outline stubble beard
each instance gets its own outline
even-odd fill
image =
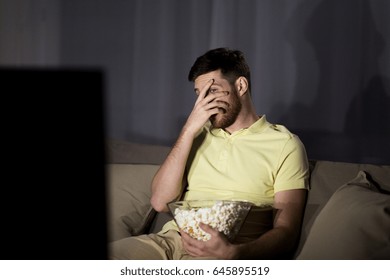
[[[237,117],[241,111],[242,105],[237,95],[237,91],[235,90],[230,93],[231,94],[231,98],[230,102],[227,107],[227,110],[223,110],[223,111],[217,114],[210,117],[210,119],[211,123],[214,128],[221,128],[223,129],[230,126],[236,121]]]

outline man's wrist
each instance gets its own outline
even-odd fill
[[[189,128],[191,127],[185,126],[184,126],[181,132],[181,137],[184,138],[190,138],[192,140],[198,136],[201,131],[201,129],[196,130]]]
[[[228,253],[228,259],[232,259],[232,260],[236,259],[240,259],[242,254],[242,245],[240,244],[231,244]]]

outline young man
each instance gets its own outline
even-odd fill
[[[308,162],[304,147],[299,138],[290,132],[283,126],[269,123],[264,116],[257,116],[251,97],[250,70],[241,51],[219,48],[207,52],[196,60],[189,73],[189,80],[193,82],[197,100],[175,144],[153,179],[151,204],[158,211],[168,211],[166,204],[176,199],[193,200],[216,200],[229,199],[249,201],[257,205],[272,204],[275,210],[272,224],[270,229],[242,242],[231,243],[219,232],[206,225],[202,225],[202,229],[212,235],[209,241],[198,241],[179,229],[173,221],[167,223],[160,233],[129,238],[112,243],[111,258],[138,259],[215,259],[286,258],[294,250],[298,240],[308,185]]]

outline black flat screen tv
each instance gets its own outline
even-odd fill
[[[107,239],[106,216],[105,164],[104,141],[104,73],[99,69],[16,68],[0,67],[2,119],[2,182],[0,190],[0,258],[10,260],[28,260],[32,259],[49,260],[91,260],[106,259],[107,254],[106,243]]]

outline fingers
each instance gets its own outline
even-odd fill
[[[227,93],[225,92],[219,92],[217,93],[213,93],[206,97],[202,100],[198,100],[196,104],[195,103],[194,111],[198,114],[202,115],[205,117],[205,121],[211,116],[222,112],[226,112],[228,110],[229,104],[226,102],[218,99],[222,97],[227,95]],[[202,116],[201,119],[203,119]]]
[[[199,256],[197,257],[206,256],[216,256],[215,253],[219,250],[216,250],[226,243],[225,238],[222,233],[208,225],[203,223],[199,223],[200,228],[211,235],[211,239],[207,241],[201,241],[193,238],[189,235],[183,231],[180,231],[181,235],[183,246],[187,253],[193,256]]]
[[[197,105],[200,109],[202,107],[203,109],[207,111],[211,109],[218,108],[218,107],[222,108],[226,110],[228,105],[226,102],[217,99],[224,97],[228,94],[225,92],[216,92],[218,93],[214,93],[207,96],[202,100],[197,100],[196,107]],[[212,113],[213,114],[218,113],[218,109],[217,111]]]
[[[201,256],[204,254],[203,252],[205,244],[204,241],[200,241],[193,238],[189,235],[183,231],[180,231],[181,235],[181,237],[184,249],[188,252],[187,253],[193,256]]]
[[[230,93],[226,91],[213,92],[207,95],[214,81],[215,80],[211,79],[204,85],[199,94],[192,111],[187,120],[184,130],[191,135],[195,137],[199,132],[204,124],[208,121],[210,117],[219,113],[225,113],[228,111],[229,105],[227,102],[223,101],[223,97],[224,97]]]
[[[213,229],[210,225],[200,222],[199,225],[200,228],[208,233],[210,233],[211,235],[212,231],[215,231],[215,229]]]
[[[214,79],[212,79],[208,81],[201,90],[198,97],[198,100],[200,100],[204,99],[211,86],[214,82]]]
[[[199,226],[203,231],[204,231],[210,234],[212,237],[215,236],[219,235],[219,234],[218,230],[214,229],[214,228],[207,224],[205,224],[201,222],[200,221]]]
[[[221,97],[222,97],[228,94],[228,92],[226,91],[222,91],[216,92],[212,94],[208,94],[213,83],[214,83],[214,79],[211,79],[206,83],[199,93],[196,103],[198,103],[204,100],[204,101],[209,102],[216,98]]]
[[[208,103],[219,98],[226,96],[228,94],[227,91],[219,91],[221,92],[217,92],[212,94],[207,95],[203,100]]]
[[[192,237],[185,232],[181,230],[180,231],[181,238],[183,245],[183,246],[187,252],[188,253],[193,256],[194,256],[198,255],[194,252],[196,247],[193,245],[193,241],[196,241]]]
[[[224,113],[228,111],[228,108],[229,106],[227,102],[215,100],[203,106],[204,109],[207,113],[209,117],[216,114],[220,113]]]

